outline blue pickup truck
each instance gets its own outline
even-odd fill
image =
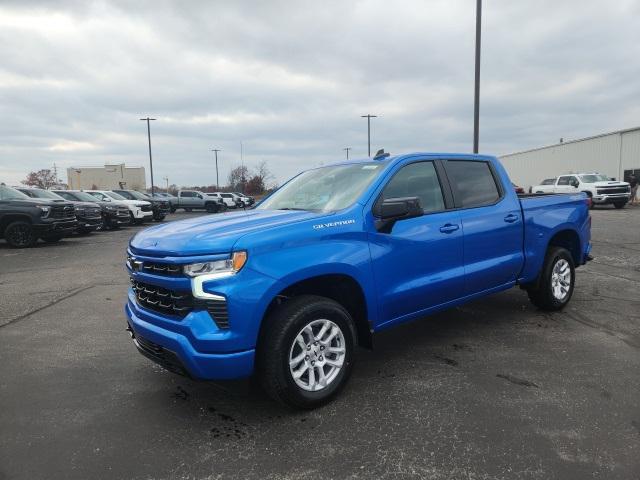
[[[560,310],[569,302],[574,288],[576,268],[589,260],[591,217],[584,193],[517,196],[504,168],[495,157],[479,155],[414,153],[391,157],[386,155],[311,169],[296,176],[252,209],[233,213],[201,216],[141,230],[130,242],[126,262],[132,285],[125,309],[130,333],[139,352],[171,371],[198,379],[222,380],[256,375],[269,395],[288,406],[311,409],[332,399],[346,383],[354,362],[354,349],[357,345],[372,349],[375,332],[518,285],[527,292],[531,301],[542,310]]]

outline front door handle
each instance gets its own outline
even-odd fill
[[[505,218],[504,216],[504,221],[508,223],[513,223],[517,221],[519,217],[517,216],[519,215],[512,214],[508,214]]]
[[[452,233],[457,230],[459,229],[459,225],[457,225],[448,223],[440,227],[440,231],[443,233],[448,233],[446,234]]]

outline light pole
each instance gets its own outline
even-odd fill
[[[212,149],[211,152],[212,150],[215,154],[216,175],[216,189],[218,192],[219,188],[219,184],[218,167],[218,155],[216,154],[222,150],[218,149]]]
[[[370,158],[371,154],[371,146],[370,123],[370,119],[373,118],[377,118],[377,115],[372,115],[368,114],[366,115],[362,115],[361,118],[367,118],[368,126],[368,155]]]
[[[346,151],[346,158],[348,161],[349,157],[349,151],[353,148],[351,147],[346,147],[342,149],[345,151]]]
[[[166,176],[162,178],[166,181],[166,191],[168,195],[169,192],[169,181],[168,176]]]
[[[481,24],[482,4],[482,0],[477,0],[476,15],[476,29],[475,52],[475,77],[474,100],[474,129],[473,152],[478,154],[479,148],[479,105],[480,83],[480,63],[481,41]]]
[[[157,119],[146,117],[139,120],[144,121],[148,122],[147,123],[148,131],[148,138],[149,154],[150,164],[151,184],[151,194],[153,197],[154,191],[153,166],[152,161],[151,141],[150,138],[150,121],[154,121]]]

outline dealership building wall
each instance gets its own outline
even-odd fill
[[[108,164],[100,167],[72,167],[67,169],[68,185],[70,189],[101,189],[105,190],[118,189],[130,189],[142,191],[146,189],[145,172],[144,167],[128,167],[123,164]]]
[[[526,188],[530,186],[539,184],[543,179],[555,177],[562,174],[584,172],[597,172],[618,179],[626,179],[631,171],[640,172],[640,127],[638,127],[576,140],[568,141],[549,146],[504,155],[500,157],[513,182]]]

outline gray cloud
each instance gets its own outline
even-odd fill
[[[345,146],[353,147],[352,155],[366,155],[366,121],[358,116],[370,112],[381,116],[373,121],[373,145],[395,153],[407,151],[470,151],[472,130],[474,9],[473,1],[415,1],[305,2],[79,2],[4,1],[0,6],[0,179],[16,184],[32,169],[118,162],[147,166],[146,127],[137,119],[148,114],[159,119],[151,125],[156,180],[166,174],[174,184],[213,183],[211,147],[222,148],[223,175],[238,162],[240,141],[245,145],[245,161],[250,167],[265,159],[280,182],[308,166],[340,160]],[[520,2],[497,0],[484,2],[481,151],[498,154],[624,127],[640,124],[640,35],[636,20],[640,15],[638,1],[611,2],[553,1]]]

